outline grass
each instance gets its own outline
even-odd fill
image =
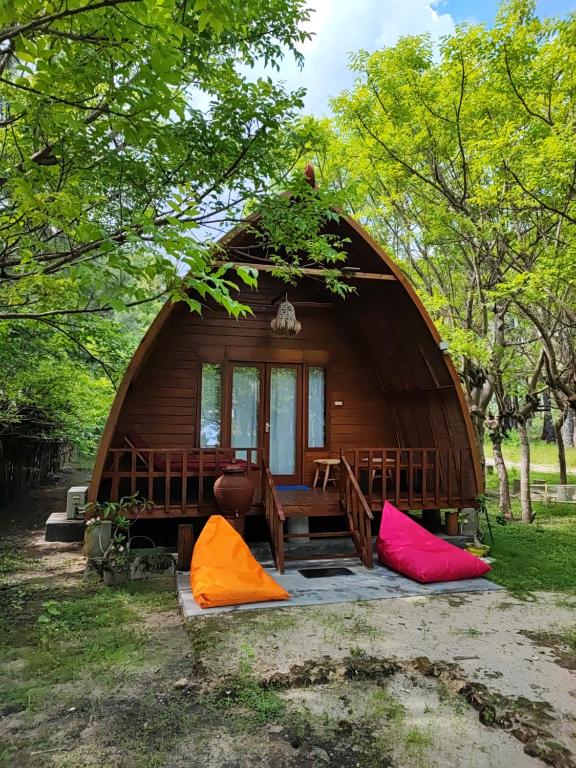
[[[0,546],[0,580],[10,575],[24,571],[32,570],[38,565],[37,561],[24,555],[18,548],[11,546]]]
[[[404,737],[405,752],[412,762],[416,764],[425,766],[427,762],[427,751],[433,744],[432,736],[427,732],[416,726],[412,726],[407,732]]]
[[[0,647],[0,699],[11,708],[37,712],[54,694],[54,687],[84,679],[86,683],[113,675],[115,670],[142,664],[146,630],[141,624],[142,612],[174,607],[175,597],[172,591],[168,592],[166,582],[160,581],[135,582],[123,589],[103,589],[99,586],[80,583],[59,595],[39,584],[7,586],[3,589],[0,633],[4,640]]]
[[[389,722],[400,723],[404,721],[406,712],[404,706],[395,698],[390,694],[386,688],[376,688],[372,696],[372,700],[370,709],[370,713],[376,722],[383,720]]]
[[[428,730],[418,726],[412,721],[409,713],[404,705],[384,687],[378,687],[372,693],[369,712],[367,718],[373,729],[380,731],[377,744],[376,754],[397,754],[400,758],[402,764],[410,765],[414,768],[425,768],[430,765],[429,752],[434,743],[431,735]]]
[[[182,690],[174,684],[185,676],[196,684],[204,658],[217,652],[230,617],[196,622],[186,630],[165,621],[164,616],[177,608],[173,577],[160,577],[111,589],[97,582],[69,576],[46,582],[40,564],[36,563],[37,577],[18,582],[17,575],[34,569],[28,560],[10,552],[4,559],[4,572],[11,575],[0,587],[0,717],[14,715],[21,724],[10,741],[0,742],[0,767],[29,764],[65,768],[78,768],[94,748],[102,752],[102,765],[117,765],[117,760],[103,756],[107,749],[124,754],[122,764],[134,768],[153,768],[168,764],[180,743],[194,733],[195,750],[213,726],[231,734],[245,733],[281,718],[286,708],[277,692],[263,688],[252,671],[253,653],[245,647],[236,673],[220,681],[217,691]],[[98,724],[96,742],[77,739],[77,733],[93,721]],[[288,624],[278,621],[276,626],[288,630]],[[185,765],[177,759],[174,765]]]
[[[237,710],[235,719],[230,722],[241,728],[256,724],[260,725],[278,720],[284,713],[285,706],[283,701],[275,690],[263,687],[256,678],[253,668],[254,655],[252,649],[244,645],[237,673],[227,678],[219,688],[211,699],[213,705],[217,708],[233,708]],[[242,709],[246,716],[242,718]]]
[[[549,484],[559,484],[560,480],[558,472],[551,472],[531,471],[531,482],[538,480],[547,482]],[[494,473],[486,475],[486,487],[488,490],[497,491],[499,490],[499,483],[498,476],[495,471]],[[511,492],[512,490],[512,481],[520,477],[519,469],[512,467],[508,467],[508,473]],[[576,477],[572,478],[569,475],[568,480],[576,483]]]
[[[534,591],[555,591],[570,594],[576,592],[576,504],[534,503],[535,521],[529,525],[516,522],[500,525],[495,521],[498,511],[497,501],[489,504],[489,511],[495,541],[490,553],[495,559],[489,578],[507,587],[510,591],[519,596],[527,596]],[[513,509],[516,519],[520,517],[519,503],[514,499]]]
[[[496,560],[488,577],[505,586],[517,596],[527,597],[535,591],[555,591],[568,594],[576,592],[576,504],[534,502],[533,507],[536,514],[536,520],[529,525],[516,522],[500,525],[495,521],[498,514],[498,501],[494,499],[489,502],[489,511],[495,541],[490,553]],[[555,463],[555,446],[537,442],[532,445],[532,458],[535,463]],[[533,471],[532,480],[542,480],[552,483],[559,483],[558,472],[548,473]],[[495,473],[487,476],[486,483],[488,491],[498,492],[498,478]],[[513,460],[519,447],[514,445],[504,445],[505,457]],[[518,499],[513,498],[512,505],[516,520],[520,520],[520,507]],[[517,468],[508,468],[510,480],[520,476]],[[576,465],[576,450],[571,450],[569,461]]]
[[[552,645],[557,644],[565,647],[565,648],[571,655],[576,657],[576,625],[571,628],[561,628],[554,626],[551,627],[549,631],[538,633],[544,645]]]
[[[193,744],[199,759],[212,730],[220,729],[224,738],[269,739],[267,724],[276,722],[309,744],[309,729],[315,730],[320,746],[330,752],[342,743],[353,762],[340,761],[342,765],[383,766],[382,758],[397,744],[406,763],[419,768],[432,748],[428,731],[413,727],[401,702],[381,687],[373,696],[373,716],[366,734],[350,719],[351,734],[342,733],[336,722],[333,734],[295,712],[289,699],[259,683],[253,651],[244,645],[236,671],[222,679],[220,669],[208,688],[203,687],[211,678],[209,661],[230,654],[238,637],[273,638],[274,648],[282,647],[282,635],[297,632],[299,614],[280,610],[206,617],[187,623],[186,632],[164,620],[177,606],[172,578],[157,578],[110,590],[68,571],[65,558],[47,580],[42,560],[29,557],[15,541],[0,547],[0,713],[17,721],[10,743],[0,744],[0,766],[29,764],[62,768],[78,768],[95,751],[116,750],[127,768],[148,768],[202,764],[177,755],[182,743]],[[536,590],[557,590],[562,604],[576,607],[576,505],[535,505],[537,520],[531,527],[518,523],[502,526],[495,524],[496,503],[490,505],[495,540],[493,578],[523,597]],[[359,602],[344,615],[325,609],[307,612],[326,636],[328,648],[338,639],[369,641],[378,633],[369,621],[376,604]],[[542,641],[557,643],[564,653],[574,653],[576,637],[572,629],[561,634],[552,628]],[[95,740],[77,735],[91,723],[97,726]],[[386,734],[381,743],[369,734],[384,724]],[[107,766],[118,764],[113,754],[105,754],[100,764]],[[174,683],[185,677],[191,683],[183,689]],[[45,750],[45,757],[30,757],[35,750]],[[70,748],[70,753],[54,754],[58,747]],[[461,631],[476,637],[474,628]]]
[[[558,466],[558,456],[555,444],[546,443],[541,441],[532,441],[530,448],[532,464],[538,464],[554,466]],[[502,448],[505,461],[509,461],[520,462],[520,445],[514,442],[504,442]],[[576,448],[566,449],[566,458],[567,466],[576,469]],[[484,445],[486,456],[493,457],[492,444],[488,441]]]
[[[482,636],[482,632],[478,629],[474,627],[470,626],[466,628],[455,629],[455,634],[476,638]]]
[[[344,616],[338,613],[318,611],[317,616],[318,623],[326,630],[327,639],[345,638],[350,639],[375,639],[378,633],[376,628],[362,616]]]

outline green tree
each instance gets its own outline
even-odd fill
[[[117,383],[133,351],[157,308],[150,303],[129,312],[111,313],[105,317],[89,314],[56,319],[52,317],[34,321],[0,322],[0,443],[17,440],[32,444],[57,440],[77,448],[81,453],[90,454],[95,448],[105,421]]]
[[[19,0],[2,5],[0,20],[0,321],[115,309],[153,299],[160,292],[187,301],[194,310],[208,297],[236,313],[242,310],[233,297],[235,285],[226,268],[212,265],[218,254],[213,242],[251,208],[290,185],[291,174],[317,137],[314,122],[297,117],[302,91],[291,93],[268,77],[253,77],[250,69],[257,60],[277,69],[286,53],[302,60],[297,46],[308,37],[300,28],[309,16],[302,0],[70,0],[64,5],[54,0]],[[308,249],[311,261],[336,258],[337,248],[318,232],[327,208],[321,195],[303,197],[301,171],[294,180],[300,203],[297,218],[278,203],[285,225],[274,229],[275,245]],[[307,238],[289,226],[298,218],[307,220]],[[240,270],[239,277],[253,283],[254,275]],[[266,221],[260,233],[266,243]]]
[[[0,6],[0,436],[36,439],[63,438],[89,451],[103,423],[115,385],[160,297],[186,301],[193,311],[214,300],[236,315],[247,310],[234,298],[238,281],[256,284],[256,273],[247,269],[229,269],[230,256],[217,242],[222,235],[256,208],[264,213],[257,231],[262,247],[268,248],[280,275],[293,280],[302,261],[325,266],[328,285],[339,291],[336,266],[343,257],[337,241],[319,232],[329,212],[331,193],[313,192],[302,174],[303,163],[319,135],[314,121],[299,116],[303,91],[290,92],[268,76],[256,77],[252,67],[257,61],[277,70],[286,54],[302,61],[297,47],[309,36],[302,30],[309,14],[301,0],[49,0],[9,0]]]
[[[533,0],[513,0],[502,4],[492,30],[480,25],[463,25],[442,42],[437,56],[428,36],[405,38],[391,49],[355,55],[352,65],[358,76],[355,87],[334,100],[332,152],[320,163],[326,180],[345,191],[349,205],[390,248],[416,286],[451,347],[459,368],[481,448],[488,405],[496,395],[497,421],[514,420],[522,435],[537,406],[539,391],[548,385],[563,408],[575,408],[574,350],[571,341],[576,320],[574,299],[576,139],[574,135],[576,19],[538,19]],[[531,519],[528,471],[522,473],[523,519]],[[521,439],[528,465],[527,440]]]

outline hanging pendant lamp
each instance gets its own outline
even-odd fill
[[[271,327],[274,334],[281,336],[295,336],[301,331],[302,327],[301,323],[297,320],[294,306],[289,302],[286,294],[285,300],[279,305],[276,317],[271,322]]]

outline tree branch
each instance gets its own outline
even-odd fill
[[[551,119],[531,109],[517,87],[514,81],[510,66],[506,47],[504,47],[504,58],[507,72],[510,83],[515,94],[527,112],[527,113],[536,118],[541,120],[549,126],[553,126],[553,123]]]
[[[140,0],[100,0],[102,1],[75,8],[67,8],[59,12],[34,19],[29,22],[17,26],[12,28],[6,28],[0,31],[0,42],[6,41],[18,36],[23,35],[35,29],[47,26],[60,19],[86,13],[104,8],[110,8],[122,4],[140,2]]]
[[[36,313],[24,312],[20,313],[8,312],[0,312],[0,320],[35,320],[42,321],[46,318],[53,317],[71,315],[79,315],[105,313],[112,311],[112,307],[108,305],[95,308],[89,308],[57,310]],[[155,301],[167,295],[171,288],[168,288],[163,291],[145,299],[126,303],[126,309]]]

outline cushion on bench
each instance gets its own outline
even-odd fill
[[[387,500],[384,505],[379,533],[377,540],[377,553],[381,564],[422,583],[451,581],[481,576],[491,570],[490,566],[477,557],[433,535],[392,505]]]

